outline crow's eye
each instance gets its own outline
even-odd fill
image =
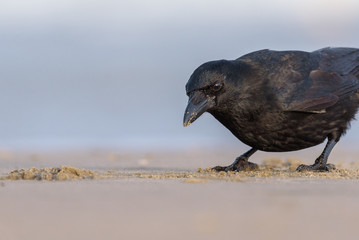
[[[212,88],[214,91],[218,91],[222,88],[222,84],[219,82],[215,84],[212,86]]]

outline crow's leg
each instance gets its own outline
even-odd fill
[[[254,163],[250,162],[248,162],[248,158],[258,150],[253,148],[250,150],[238,157],[236,159],[231,165],[223,167],[221,166],[217,166],[211,169],[218,171],[226,171],[224,172],[233,171],[249,171],[258,169],[258,165]]]
[[[298,166],[297,171],[330,171],[335,169],[335,166],[332,164],[327,164],[327,161],[330,153],[333,148],[339,140],[335,140],[331,138],[329,138],[327,143],[323,151],[320,156],[316,159],[314,164],[312,165],[307,165],[301,164],[303,165]]]

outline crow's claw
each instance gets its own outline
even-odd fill
[[[335,165],[331,164],[320,164],[316,163],[312,165],[305,165],[303,164],[299,165],[297,169],[296,170],[300,172],[309,171],[327,172],[337,169],[335,167]]]
[[[234,171],[253,171],[258,169],[258,165],[254,163],[250,162],[249,162],[246,160],[241,160],[239,161],[234,163],[229,166],[217,166],[211,169],[218,172],[225,171],[223,172]]]

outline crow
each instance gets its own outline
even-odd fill
[[[248,158],[258,150],[269,152],[282,152],[300,150],[320,144],[327,139],[327,143],[322,153],[315,161],[313,165],[299,165],[297,171],[330,171],[336,167],[327,163],[329,155],[335,145],[350,126],[350,121],[354,119],[359,106],[359,49],[353,48],[332,48],[328,47],[311,52],[299,51],[274,51],[266,49],[247,54],[235,60],[220,60],[207,62],[198,67],[190,77],[186,85],[186,93],[189,98],[188,104],[184,115],[183,125],[188,126],[205,112],[209,113],[227,128],[241,141],[252,148],[240,156],[230,165],[225,167],[219,166],[212,168],[218,171],[232,171],[253,170],[258,168],[257,164],[249,162]]]

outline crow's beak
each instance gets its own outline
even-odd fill
[[[188,126],[198,118],[205,112],[210,108],[214,106],[215,104],[215,100],[214,102],[215,97],[206,96],[201,92],[194,92],[189,99],[187,107],[185,111],[183,123],[184,127]]]

